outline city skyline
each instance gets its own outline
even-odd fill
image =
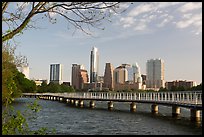
[[[90,67],[90,51],[93,46],[99,49],[100,54],[99,65],[99,76],[104,76],[105,64],[110,61],[114,68],[122,64],[127,63],[131,64],[137,62],[140,67],[141,74],[146,74],[146,61],[150,59],[161,58],[165,61],[165,81],[182,80],[192,80],[199,84],[202,82],[202,2],[179,2],[175,3],[171,2],[153,3],[136,3],[136,2],[129,6],[124,2],[123,7],[128,7],[126,11],[120,15],[114,15],[111,19],[113,23],[106,22],[104,21],[102,26],[104,26],[105,30],[92,29],[93,36],[89,36],[80,31],[76,31],[73,36],[73,29],[66,29],[67,23],[61,19],[57,24],[51,24],[44,20],[38,22],[36,25],[44,29],[30,29],[29,31],[25,31],[24,35],[16,36],[15,41],[19,42],[16,52],[26,56],[28,60],[30,69],[30,78],[41,79],[49,79],[49,65],[53,62],[58,62],[64,65],[63,72],[62,81],[67,81],[71,82],[71,70],[72,64],[83,64],[88,71]]]

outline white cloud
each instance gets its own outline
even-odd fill
[[[130,5],[130,3],[120,3],[119,6],[120,10],[124,10],[128,8]]]
[[[202,8],[202,3],[200,2],[190,2],[185,4],[179,8],[179,11],[184,12],[188,12],[194,10],[196,10]]]
[[[156,2],[155,5],[156,7],[162,9],[162,8],[166,8],[172,6],[179,5],[183,3],[181,2]]]
[[[133,17],[123,17],[125,18],[121,18],[120,21],[123,25],[124,28],[129,27],[134,24],[135,20]]]
[[[172,16],[168,16],[160,23],[156,25],[159,27],[163,27],[172,20],[173,20],[174,17]],[[167,15],[168,15],[168,14],[167,13]]]
[[[130,10],[124,18],[124,16],[120,19],[119,24],[125,28],[132,27],[134,31],[135,30],[138,31],[138,30],[142,31],[150,30],[154,30],[154,27],[160,27],[158,28],[164,27],[170,24],[175,24],[176,28],[181,29],[191,27],[192,31],[198,34],[202,32],[202,13],[198,15],[197,11],[195,12],[194,10],[200,10],[202,7],[201,3],[195,2],[190,2],[192,3],[186,2],[155,2],[149,3],[151,2],[147,3],[142,3],[138,5]]]
[[[198,14],[189,16],[191,15],[189,15],[186,17],[185,15],[184,19],[176,23],[176,26],[179,28],[185,28],[191,25],[191,24],[195,26],[200,27],[197,25],[202,25],[202,17],[202,13]],[[201,23],[197,23],[200,22],[201,22]]]
[[[149,4],[142,4],[136,7],[129,12],[128,16],[133,16],[134,17],[140,14],[148,12],[154,9],[154,7],[151,3]]]
[[[147,29],[147,25],[141,22],[137,24],[134,28],[134,30],[139,31],[146,30]]]
[[[176,27],[181,29],[189,27],[193,27],[196,29],[192,32],[195,32],[195,34],[198,34],[202,32],[202,13],[198,14],[194,14],[196,15],[190,14],[185,14],[183,17],[183,19],[177,22],[176,23]]]

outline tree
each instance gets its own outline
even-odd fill
[[[200,84],[191,88],[190,90],[201,90],[202,92],[202,83],[200,83]]]
[[[159,91],[168,91],[166,88],[160,87]]]
[[[14,97],[16,97],[20,91],[17,87],[14,79],[16,70],[16,67],[14,61],[14,48],[10,46],[5,45],[2,49],[2,105],[6,106],[11,103],[14,99]]]
[[[48,18],[51,23],[56,23],[57,19],[57,15],[63,17],[66,21],[77,29],[78,29],[86,33],[87,34],[91,34],[85,29],[85,25],[89,30],[89,26],[98,28],[101,23],[102,20],[107,19],[114,13],[118,13],[117,9],[119,9],[119,2],[16,2],[18,3],[10,2],[2,2],[2,25],[6,25],[8,27],[4,31],[2,35],[2,42],[4,42],[8,40],[13,38],[16,35],[22,32],[24,29],[36,27],[29,23],[31,23],[36,22],[32,19],[38,15],[42,15],[41,18]],[[11,10],[13,8],[7,8],[11,5],[17,9]]]
[[[16,75],[14,79],[16,83],[17,87],[17,88],[21,90],[21,92],[26,93],[30,92],[34,92],[36,89],[36,85],[34,81],[32,80],[27,79],[24,74],[16,70]]]

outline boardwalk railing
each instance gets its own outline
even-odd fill
[[[76,105],[79,104],[79,106],[83,106],[83,100],[90,100],[90,107],[94,107],[95,105],[94,101],[108,101],[108,108],[111,109],[113,108],[113,103],[114,101],[121,102],[131,102],[130,106],[130,110],[132,111],[136,111],[136,102],[139,103],[152,103],[151,109],[152,113],[158,113],[158,106],[159,104],[172,106],[172,116],[176,116],[180,115],[180,107],[183,107],[190,108],[191,118],[191,120],[200,121],[200,110],[202,110],[202,91],[179,91],[177,92],[85,92],[63,93],[23,93],[23,96],[31,96],[38,97],[42,99],[55,100],[57,100],[65,102],[70,102],[71,104],[75,103]]]
[[[202,91],[178,91],[176,92],[84,92],[64,93],[24,93],[24,95],[29,95],[56,96],[65,98],[84,99],[93,99],[98,100],[96,99],[104,100],[108,100],[132,102],[134,101],[153,102],[176,103],[187,104],[202,105]]]

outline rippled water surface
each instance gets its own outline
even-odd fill
[[[125,134],[132,135],[189,135],[202,135],[202,124],[194,123],[189,120],[190,114],[190,110],[181,107],[181,117],[177,119],[171,117],[171,107],[159,105],[159,114],[155,115],[151,114],[151,104],[137,104],[137,112],[130,112],[129,107],[130,103],[118,102],[114,102],[114,110],[107,110],[107,102],[97,101],[95,102],[96,106],[95,108],[89,108],[89,101],[84,101],[84,107],[80,107],[56,101],[44,100],[38,100],[38,104],[42,107],[41,111],[37,113],[37,118],[32,121],[28,122],[31,129],[38,129],[41,127],[45,127],[49,129],[55,129],[57,134],[61,134],[72,135],[70,134],[79,135],[127,135]],[[15,109],[23,111],[27,103],[33,102],[36,99],[32,98],[18,98],[13,105]]]

